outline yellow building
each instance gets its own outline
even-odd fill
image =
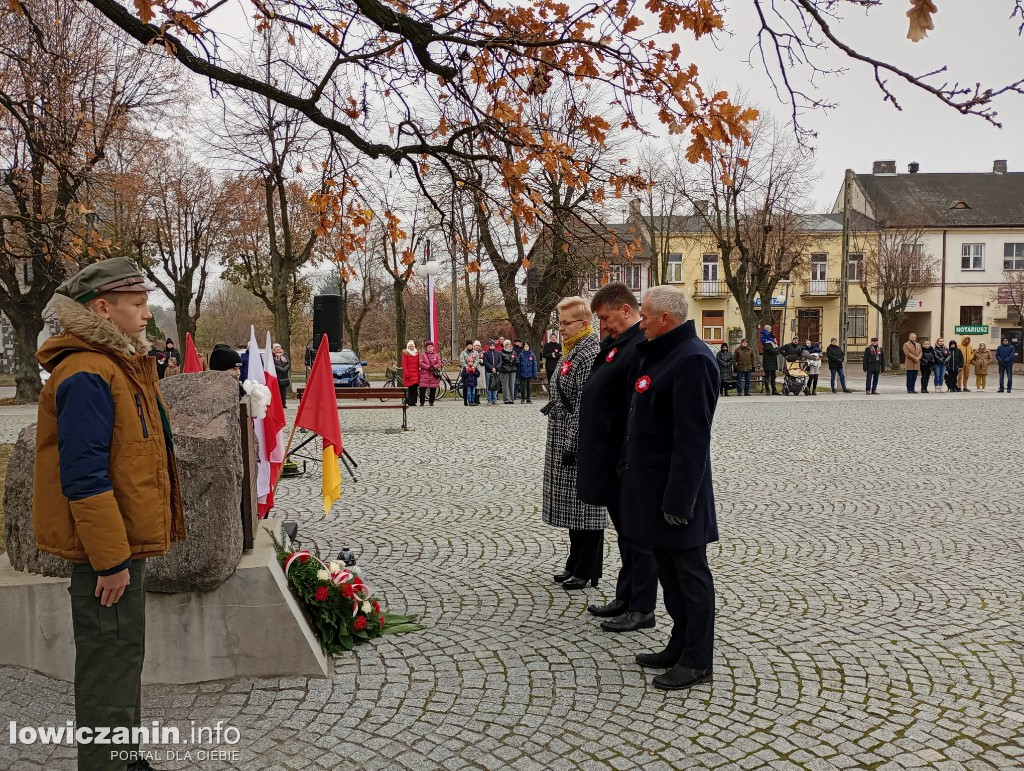
[[[808,237],[796,270],[778,285],[770,303],[775,312],[774,333],[781,344],[795,336],[820,342],[824,348],[832,337],[838,338],[842,284],[842,214],[816,214],[805,217]],[[711,343],[727,342],[733,347],[746,335],[738,304],[726,284],[721,253],[710,234],[701,231],[696,217],[681,217],[672,219],[673,231],[669,239],[667,280],[683,287],[691,299],[691,315],[702,338]],[[849,279],[847,346],[854,351],[867,346],[870,338],[878,334],[878,316],[867,302],[859,284],[864,268],[863,249],[872,248],[874,223],[859,216],[854,224],[855,236],[848,263],[845,277]]]

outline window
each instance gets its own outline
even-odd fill
[[[917,242],[919,243],[904,243],[900,245],[900,253],[904,256],[922,257],[924,253],[924,244]]]
[[[983,310],[982,306],[960,306],[960,325],[979,325],[983,324],[982,316]]]
[[[602,276],[603,272],[601,268],[594,268],[589,275],[588,287],[590,291],[597,291],[602,285]]]
[[[828,258],[827,254],[821,253],[811,254],[811,282],[823,282],[827,280],[827,262]]]
[[[962,245],[962,270],[969,271],[978,271],[984,269],[984,244],[978,243],[966,243]]]
[[[867,306],[852,306],[848,308],[847,323],[848,337],[853,338],[867,338]]]
[[[718,254],[704,254],[702,260],[702,281],[707,282],[717,282],[719,273]]]
[[[1004,243],[1004,270],[1024,270],[1024,243]]]
[[[848,281],[856,282],[860,282],[864,280],[864,253],[848,253],[847,274]]]
[[[26,260],[23,264],[23,273],[24,285],[27,287],[31,285],[34,277],[34,272],[31,260]]]
[[[622,278],[622,265],[615,264],[613,265],[609,265],[606,272],[606,283],[621,282]]]
[[[667,283],[682,283],[683,279],[682,260],[684,256],[680,253],[669,253],[668,258],[667,272],[666,279]]]
[[[641,290],[641,286],[642,266],[637,264],[628,264],[624,266],[624,281],[631,290],[637,291]]]
[[[703,311],[702,337],[705,341],[714,342],[724,342],[724,310],[710,311]]]

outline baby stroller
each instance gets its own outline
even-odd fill
[[[782,391],[783,395],[797,395],[805,388],[807,381],[807,374],[805,369],[803,360],[799,357],[792,356],[787,357],[782,387]]]

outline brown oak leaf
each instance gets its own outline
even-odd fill
[[[906,37],[914,42],[918,42],[927,37],[928,31],[933,30],[934,26],[932,15],[938,12],[934,0],[911,0],[911,8],[906,14],[909,20],[909,29]]]

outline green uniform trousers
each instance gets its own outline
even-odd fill
[[[70,590],[76,652],[75,667],[75,707],[77,727],[128,729],[141,725],[141,678],[144,656],[145,624],[145,559],[131,561],[129,584],[120,600],[111,607],[104,607],[95,593],[98,575],[88,563],[73,565]],[[125,759],[115,759],[120,752],[138,751],[138,744],[103,744],[83,743],[78,745],[78,771],[122,771],[129,765]]]

